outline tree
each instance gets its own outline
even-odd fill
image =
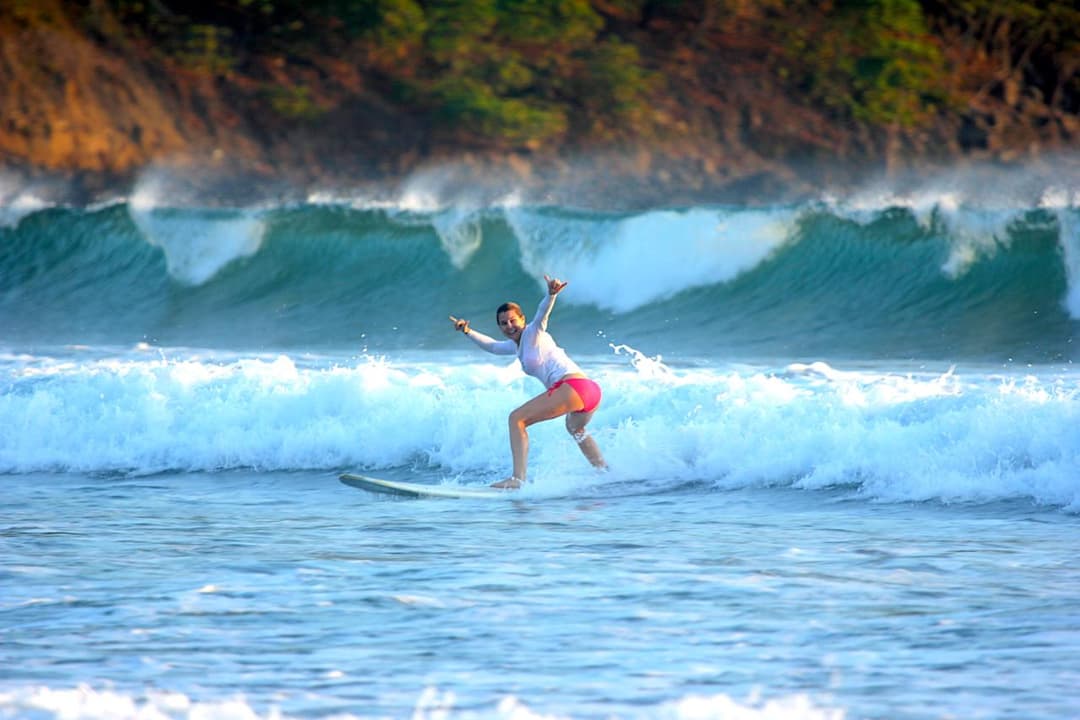
[[[912,128],[927,122],[948,98],[942,80],[945,63],[939,44],[929,31],[917,0],[842,0],[825,7],[819,15],[807,10],[805,2],[788,3],[802,12],[797,25],[782,26],[782,32],[794,52],[786,69],[811,97],[842,116],[870,124]]]

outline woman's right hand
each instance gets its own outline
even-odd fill
[[[554,296],[556,295],[564,289],[568,283],[565,281],[560,280],[556,278],[552,278],[545,274],[544,277],[546,283],[548,287],[548,291],[549,295]]]
[[[449,317],[450,321],[454,324],[455,329],[462,332],[467,335],[469,330],[469,320],[455,318],[454,316],[450,315]]]

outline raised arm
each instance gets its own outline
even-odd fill
[[[490,353],[500,355],[515,355],[517,347],[513,340],[508,340],[498,341],[484,334],[470,328],[468,320],[455,318],[454,316],[449,316],[451,321],[454,323],[455,329],[460,331],[468,337],[480,348]]]
[[[567,282],[558,280],[545,275],[544,278],[548,288],[548,292],[541,301],[538,307],[534,322],[537,323],[539,328],[546,331],[549,318],[554,305],[556,295],[566,287]]]

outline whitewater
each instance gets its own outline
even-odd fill
[[[0,479],[0,717],[837,718],[1071,718],[1080,681],[1080,573],[1075,564],[1080,498],[1080,351],[1080,194],[1066,182],[1007,199],[941,191],[866,193],[781,205],[602,210],[521,202],[448,202],[415,193],[388,202],[336,193],[232,208],[145,189],[100,206],[63,206],[0,183]],[[511,502],[393,500],[339,484],[342,471],[455,486],[490,483],[509,472],[506,415],[542,389],[513,362],[481,353],[452,328],[450,313],[495,336],[494,307],[513,299],[531,312],[544,290],[544,273],[566,279],[548,329],[605,392],[591,429],[612,468],[601,474],[589,467],[559,421],[531,427],[530,482]]]

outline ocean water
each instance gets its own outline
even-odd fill
[[[703,206],[617,212],[525,203],[378,202],[337,196],[227,208],[142,191],[103,205],[76,208],[39,200],[30,191],[0,190],[0,718],[1072,718],[1080,711],[1080,383],[1080,193],[1066,185],[1003,201],[929,190],[920,196],[874,193],[780,206]],[[612,469],[592,471],[558,421],[531,428],[530,485],[497,501],[402,500],[364,493],[337,482],[345,470],[428,483],[485,484],[509,474],[506,415],[542,388],[505,358],[484,355],[451,328],[449,313],[495,335],[494,307],[512,298],[532,314],[547,272],[569,281],[552,314],[550,331],[603,387],[605,400],[590,427]]]

